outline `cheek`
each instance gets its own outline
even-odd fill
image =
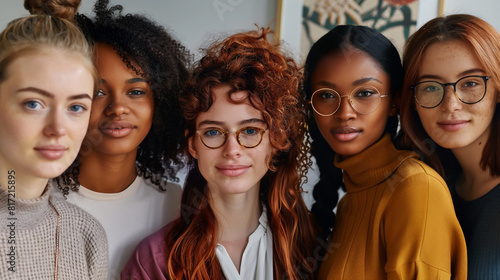
[[[145,124],[150,125],[153,123],[154,115],[154,104],[152,100],[148,100],[148,101],[141,104],[136,104],[138,105],[134,106],[137,109],[137,113],[142,117],[140,117]]]
[[[330,129],[330,125],[329,121],[330,117],[317,116],[315,113],[314,117],[317,125],[321,133],[324,135],[324,132],[329,130]]]
[[[431,135],[432,131],[431,127],[434,122],[433,120],[437,120],[437,116],[436,118],[434,118],[431,110],[434,110],[432,109],[425,109],[419,106],[416,106],[416,109],[420,119],[420,121],[423,127],[427,134]]]
[[[85,137],[87,133],[89,126],[89,120],[90,114],[86,116],[82,116],[75,120],[70,123],[67,129],[70,130],[67,132],[71,133],[73,140],[75,146],[80,146],[81,143]]]
[[[12,143],[16,143],[16,142],[34,138],[39,138],[42,134],[42,130],[45,125],[44,118],[43,116],[29,117],[25,115],[21,114],[12,115],[8,114],[7,116],[3,116],[0,125],[0,136],[7,136],[4,138],[10,138]]]
[[[89,126],[92,127],[97,127],[99,123],[99,122],[104,114],[105,106],[105,102],[102,100],[98,100],[100,101],[93,101],[90,113]]]

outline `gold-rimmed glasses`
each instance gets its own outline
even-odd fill
[[[347,97],[352,108],[359,114],[368,114],[374,112],[379,106],[382,98],[389,96],[387,95],[381,95],[378,89],[373,86],[364,85],[356,88],[348,95],[341,95],[335,90],[328,88],[321,88],[313,92],[310,102],[314,111],[321,116],[331,116],[337,112],[341,105],[341,97]]]
[[[263,136],[265,132],[268,128],[265,129],[257,127],[247,126],[249,127],[244,127],[234,132],[225,130],[221,128],[211,127],[196,130],[197,134],[199,134],[202,142],[206,147],[212,149],[216,149],[222,147],[226,142],[228,133],[234,133],[238,143],[245,148],[255,148],[262,142]]]

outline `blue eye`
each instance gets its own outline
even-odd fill
[[[441,87],[440,86],[430,85],[431,86],[426,86],[423,90],[427,92],[434,92],[441,91]]]
[[[85,111],[88,109],[84,106],[80,105],[72,105],[69,107],[69,111],[74,112],[78,112],[76,113]]]
[[[258,132],[256,128],[249,127],[244,129],[240,132],[245,134],[248,135],[253,135],[258,134]]]
[[[211,137],[220,135],[222,134],[219,130],[215,129],[208,129],[210,130],[206,130],[203,134],[203,135]]]
[[[26,101],[24,104],[25,107],[32,110],[41,109],[41,105],[40,102],[31,100],[30,101]]]

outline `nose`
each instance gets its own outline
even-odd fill
[[[462,108],[462,104],[458,97],[457,93],[455,92],[454,87],[450,85],[450,86],[446,87],[444,91],[444,95],[443,100],[440,107],[443,112],[451,112],[459,110]]]
[[[349,101],[349,97],[347,96],[341,96],[340,105],[340,106],[337,111],[334,115],[337,119],[342,120],[348,120],[356,118],[356,113],[351,105]]]
[[[116,96],[112,96],[109,105],[105,109],[105,114],[109,116],[115,115],[116,116],[120,116],[124,114],[128,114],[129,112],[129,108],[126,102],[127,101],[123,98]]]
[[[46,115],[46,119],[43,131],[44,135],[48,136],[49,137],[60,137],[66,135],[65,115],[64,114],[60,109],[55,108],[55,109],[50,112],[50,113]]]
[[[227,157],[231,158],[240,156],[242,147],[238,142],[234,133],[229,133],[227,136],[226,142],[223,146],[223,152],[225,157]]]

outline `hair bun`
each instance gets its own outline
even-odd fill
[[[79,6],[82,0],[24,0],[24,7],[33,15],[48,15],[66,19],[68,20],[72,20],[77,12]]]

